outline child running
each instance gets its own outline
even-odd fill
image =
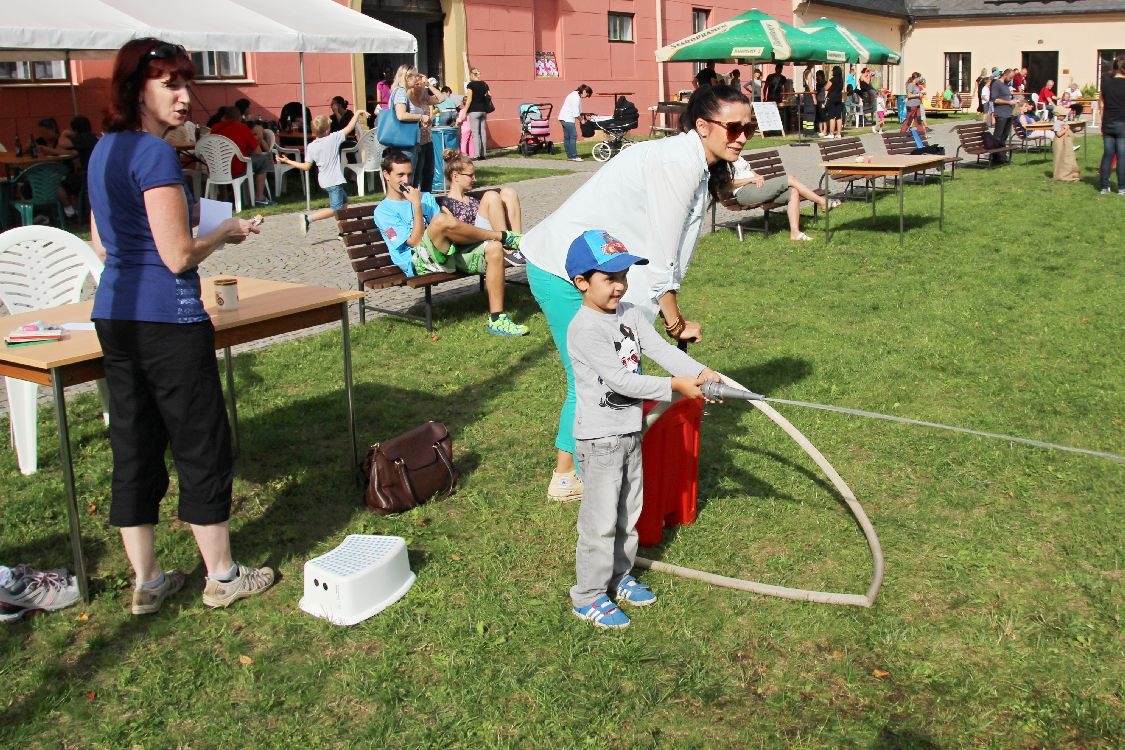
[[[315,210],[311,215],[303,213],[299,216],[299,227],[302,235],[307,235],[311,222],[334,217],[336,210],[347,208],[348,202],[345,179],[340,162],[340,149],[345,138],[352,133],[361,117],[366,122],[367,112],[360,110],[355,112],[343,128],[331,133],[331,119],[325,115],[316,116],[311,123],[315,140],[308,145],[306,152],[307,161],[298,162],[280,153],[275,154],[276,161],[307,172],[315,163],[318,168],[318,183],[328,193],[330,207]]]
[[[621,301],[628,287],[627,272],[633,264],[648,264],[647,260],[631,254],[623,244],[603,230],[587,230],[571,243],[564,268],[583,297],[582,306],[568,327],[567,346],[574,370],[577,401],[574,429],[576,452],[585,488],[577,522],[576,585],[570,590],[574,615],[600,628],[626,629],[631,620],[608,599],[609,591],[617,601],[643,607],[656,602],[656,595],[631,575],[638,545],[636,525],[641,509],[643,492],[640,435],[642,423],[642,398],[670,401],[673,391],[694,399],[705,398],[699,386],[707,380],[720,380],[718,375],[662,339],[637,308]],[[670,378],[642,375],[641,352],[676,376]]]

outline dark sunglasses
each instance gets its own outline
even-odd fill
[[[151,60],[163,60],[182,56],[182,57],[190,59],[186,50],[182,45],[166,43],[162,43],[152,49],[140,59],[138,66],[136,76],[143,78],[148,70],[148,62]]]
[[[719,121],[703,118],[707,122],[719,125],[724,128],[728,139],[734,141],[740,134],[744,134],[746,138],[750,138],[754,129],[754,123],[750,122],[728,122],[724,123]]]

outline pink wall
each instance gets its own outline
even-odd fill
[[[480,68],[498,109],[488,119],[491,146],[511,146],[519,140],[518,104],[530,102],[552,102],[556,116],[565,96],[583,82],[596,91],[589,108],[600,114],[612,114],[613,98],[597,94],[626,91],[643,115],[637,132],[647,132],[649,121],[646,108],[660,100],[674,97],[677,90],[690,88],[694,69],[691,63],[665,63],[665,92],[659,92],[655,48],[692,34],[692,9],[711,8],[709,23],[715,25],[749,9],[745,2],[698,2],[664,1],[664,38],[658,41],[654,4],[614,0],[549,0],[543,3],[530,0],[465,0],[470,64]],[[634,14],[634,43],[609,42],[607,11]],[[536,50],[555,52],[560,78],[535,78],[534,61]],[[792,19],[792,4],[784,0],[758,0],[756,7],[789,24]],[[553,122],[553,137],[561,141],[561,128]],[[742,78],[749,81],[749,66],[741,65]],[[727,72],[734,65],[718,64],[718,72]]]
[[[243,97],[251,100],[250,115],[260,115],[267,119],[277,119],[281,107],[287,102],[300,100],[298,53],[246,53],[248,82],[234,83],[199,82],[194,85],[193,120],[202,124],[219,107]],[[37,86],[0,86],[0,141],[12,150],[17,127],[25,145],[39,119],[53,116],[64,129],[74,113],[68,85],[41,85]],[[305,54],[307,104],[314,115],[331,113],[327,102],[335,95],[351,96],[351,59],[348,54]],[[96,131],[100,130],[101,121],[108,96],[112,59],[74,61],[78,113],[90,118]]]

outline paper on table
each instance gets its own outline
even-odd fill
[[[63,323],[58,326],[65,331],[80,331],[95,330],[94,323],[92,322],[70,322],[66,323]]]
[[[200,212],[197,236],[202,236],[214,230],[225,220],[233,216],[233,207],[231,203],[204,198],[200,198]]]

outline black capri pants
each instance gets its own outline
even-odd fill
[[[200,525],[218,524],[230,518],[233,472],[230,429],[221,388],[215,350],[214,328],[209,320],[189,325],[101,319],[94,321],[104,358],[104,370],[110,396],[110,438],[113,454],[112,499],[109,517],[111,525],[127,527],[157,523],[160,503],[170,484],[164,453],[170,445],[177,472],[180,492],[178,515],[183,522]]]

